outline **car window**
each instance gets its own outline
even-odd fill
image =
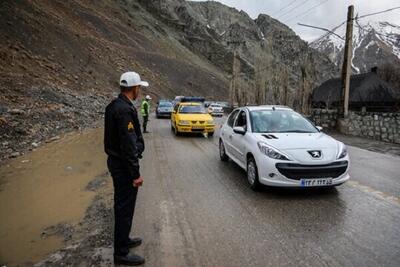
[[[159,107],[172,107],[172,103],[168,102],[160,102]]]
[[[205,114],[206,112],[203,106],[199,105],[184,105],[180,107],[179,112],[179,113],[196,114]]]
[[[260,133],[286,133],[290,132],[305,133],[314,133],[319,132],[309,121],[299,114],[293,111],[287,110],[257,110],[250,113],[252,128],[253,132]]]
[[[227,121],[227,125],[231,127],[233,127],[233,124],[235,120],[237,113],[238,115],[239,110],[236,110],[232,112]]]
[[[241,111],[237,117],[235,124],[235,127],[242,127],[246,128],[247,124],[246,113],[245,111]]]

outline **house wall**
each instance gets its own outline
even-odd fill
[[[400,144],[400,113],[366,112],[362,112],[350,111],[348,120],[345,123],[348,130],[347,134],[369,138],[382,141]],[[325,128],[332,129],[336,127],[338,112],[337,110],[313,109],[312,111],[311,118],[316,124]]]

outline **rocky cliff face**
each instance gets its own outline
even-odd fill
[[[355,21],[354,25],[353,40],[353,71],[356,73],[361,73],[368,72],[372,67],[379,66],[383,66],[387,64],[396,66],[400,66],[400,26],[385,22],[368,23],[362,24],[361,22]],[[334,35],[324,35],[311,43],[312,47],[329,56],[330,58],[336,65],[340,67],[343,61],[344,45],[344,41]],[[341,27],[336,32],[341,36],[345,36],[345,27]]]
[[[294,33],[289,27],[266,15],[260,15],[255,21],[246,13],[213,1],[199,2],[187,2],[179,0],[139,0],[139,2],[174,31],[177,39],[187,48],[211,62],[227,73],[231,73],[233,68],[233,53],[235,49],[238,54],[239,65],[240,87],[247,92],[245,102],[258,103],[259,97],[263,98],[262,102],[287,104],[296,106],[301,103],[293,103],[300,95],[307,94],[313,86],[335,75],[337,70],[327,57],[311,48]]]
[[[150,82],[149,94],[155,99],[162,97],[173,97],[177,95],[202,95],[223,99],[227,95],[228,81],[223,72],[208,61],[195,54],[178,42],[165,25],[146,11],[136,0],[98,0],[94,1],[78,0],[71,1],[57,0],[34,0],[30,1],[0,1],[0,160],[5,157],[14,156],[27,149],[31,149],[58,135],[71,130],[93,126],[94,122],[101,121],[105,106],[119,90],[118,85],[119,75],[124,71],[135,70]],[[211,94],[209,87],[214,89]]]
[[[25,149],[32,149],[52,137],[64,132],[89,126],[100,120],[105,106],[118,91],[118,78],[121,73],[128,70],[137,70],[151,85],[149,92],[154,99],[179,95],[200,95],[213,99],[228,100],[230,77],[233,68],[235,76],[236,101],[240,103],[264,103],[285,104],[303,109],[310,91],[318,83],[334,75],[336,70],[326,57],[312,49],[286,26],[263,14],[254,20],[245,13],[216,2],[189,2],[182,0],[76,0],[72,1],[54,0],[33,0],[29,1],[0,1],[0,140],[0,159],[17,153]],[[238,51],[236,63],[233,67],[234,51]]]

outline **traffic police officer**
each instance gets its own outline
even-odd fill
[[[140,256],[132,254],[128,254],[130,248],[141,245],[142,240],[139,238],[130,238],[129,235],[131,230],[138,188],[143,184],[143,179],[140,174],[139,167],[139,160],[144,150],[144,142],[141,131],[137,112],[132,102],[138,97],[141,86],[147,87],[149,83],[142,81],[138,73],[132,72],[127,72],[121,75],[120,82],[121,94],[106,107],[105,118],[105,124],[104,143],[105,151],[108,156],[107,165],[113,179],[114,191],[114,208],[115,218],[114,241],[114,261],[116,264],[137,265],[143,264],[145,260]]]
[[[146,95],[145,99],[142,101],[141,106],[141,112],[143,119],[143,131],[144,133],[148,133],[147,129],[147,125],[149,117],[150,109],[150,103],[151,97],[148,95]]]

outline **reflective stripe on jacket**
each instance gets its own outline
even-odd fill
[[[150,112],[150,105],[148,101],[144,100],[143,100],[141,104],[141,112],[142,116],[148,116]]]

